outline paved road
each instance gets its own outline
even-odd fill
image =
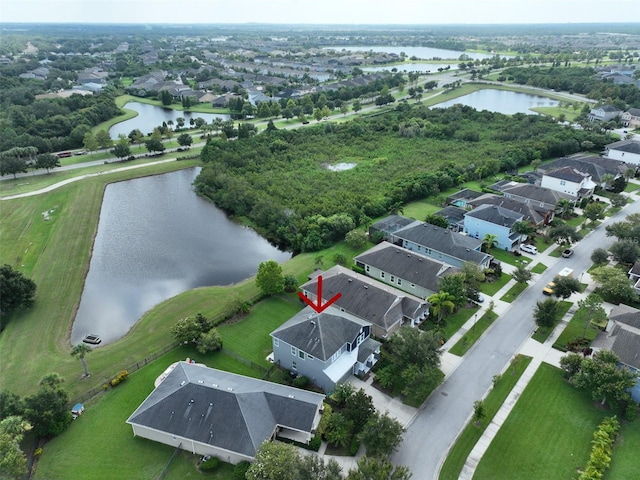
[[[535,326],[532,315],[536,301],[542,299],[541,288],[564,267],[573,268],[577,277],[591,266],[590,254],[597,247],[607,248],[615,239],[605,237],[604,224],[623,220],[627,214],[640,212],[640,201],[636,201],[606,221],[577,245],[573,256],[568,259],[558,259],[522,294],[512,303],[510,308],[497,320],[488,332],[467,354],[464,359],[420,409],[407,429],[403,442],[393,458],[395,464],[408,466],[416,479],[426,479],[437,478],[441,462],[453,442],[472,414],[473,402],[481,398],[492,384],[492,377],[504,370],[510,360],[533,331]]]

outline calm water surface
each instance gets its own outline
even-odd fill
[[[72,345],[80,342],[87,333],[98,334],[107,343],[122,337],[148,309],[177,294],[200,286],[225,285],[243,280],[256,273],[260,262],[272,259],[282,262],[290,258],[290,254],[280,251],[252,230],[231,222],[219,208],[195,194],[191,185],[200,169],[193,168],[171,173],[126,181],[108,185],[105,192],[91,262],[71,336]]]
[[[128,135],[133,129],[139,129],[145,135],[153,131],[154,128],[162,125],[162,123],[171,120],[175,123],[178,117],[186,118],[185,126],[189,126],[190,119],[201,117],[209,123],[216,118],[224,120],[229,120],[231,116],[223,114],[213,114],[194,112],[190,112],[168,109],[153,105],[145,104],[137,102],[129,102],[122,107],[128,109],[138,112],[137,116],[128,120],[116,124],[109,129],[109,133],[112,139],[116,139],[119,134]]]
[[[415,57],[419,59],[427,60],[435,58],[444,59],[459,59],[462,54],[473,60],[478,59],[492,58],[496,55],[491,54],[467,52],[427,47],[395,46],[336,46],[334,47],[324,47],[327,49],[332,49],[338,51],[344,50],[353,52],[358,51],[368,52],[366,51],[393,53],[400,55],[401,51],[405,53],[407,57]]]
[[[559,102],[546,97],[510,91],[489,89],[483,89],[433,106],[432,108],[446,108],[456,104],[460,104],[472,107],[479,111],[486,110],[510,115],[518,113],[536,114],[529,109],[536,107],[542,107],[557,106]]]
[[[437,73],[439,68],[445,68],[449,66],[451,70],[458,70],[458,64],[445,64],[423,63],[403,63],[398,65],[389,65],[373,67],[365,67],[361,70],[368,72],[391,71],[395,68],[399,72],[416,72],[427,73],[425,72]]]

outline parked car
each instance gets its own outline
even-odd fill
[[[573,255],[574,251],[572,249],[568,248],[562,252],[562,257],[567,258],[568,258]]]
[[[532,245],[526,244],[521,244],[520,246],[520,250],[534,255],[538,253],[537,248],[537,247]]]

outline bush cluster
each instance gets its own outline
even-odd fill
[[[112,379],[109,382],[112,387],[116,386],[127,378],[129,374],[127,370],[123,370]]]
[[[199,467],[201,471],[205,471],[208,472],[213,471],[219,467],[220,461],[217,457],[211,457],[205,461],[201,463]]]
[[[578,480],[599,480],[603,478],[605,470],[608,468],[611,462],[612,446],[616,438],[620,426],[619,422],[615,416],[605,418],[594,433],[592,443],[592,448],[589,460],[585,469],[580,475]]]

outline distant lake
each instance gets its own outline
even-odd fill
[[[392,65],[388,65],[373,67],[363,67],[362,70],[368,72],[391,71],[395,68],[399,72],[422,72],[424,73],[429,72],[433,73],[438,72],[438,68],[445,68],[449,66],[451,70],[458,70],[458,64],[450,64],[442,63],[444,64],[424,63],[401,63],[403,64]]]
[[[131,180],[108,185],[105,191],[89,269],[71,335],[72,344],[78,344],[85,335],[90,333],[99,335],[105,344],[123,337],[146,311],[165,300],[182,292],[202,286],[227,285],[241,281],[255,274],[260,263],[267,260],[286,261],[291,255],[276,248],[254,231],[233,222],[212,203],[196,195],[191,186],[200,168],[192,168],[170,173]]]
[[[430,108],[446,108],[456,104],[460,104],[472,107],[477,110],[486,110],[511,115],[518,113],[536,114],[529,109],[536,107],[552,107],[558,105],[558,101],[549,98],[536,95],[522,93],[503,90],[487,89],[482,89],[463,96],[452,99],[435,105]]]
[[[413,57],[420,59],[427,60],[435,58],[440,59],[453,59],[458,60],[462,54],[473,60],[478,59],[494,58],[495,54],[489,54],[458,51],[428,47],[396,46],[336,46],[332,47],[325,47],[325,49],[332,49],[338,51],[345,50],[354,52],[359,51],[365,52],[370,51],[377,52],[394,53],[398,55],[403,51],[408,58]]]
[[[192,112],[168,109],[153,105],[136,102],[129,102],[122,107],[138,112],[137,116],[128,120],[116,124],[109,129],[109,133],[112,139],[117,139],[119,134],[128,135],[133,129],[138,129],[145,135],[153,131],[154,128],[160,126],[165,122],[171,120],[175,123],[178,117],[186,118],[185,126],[189,126],[190,119],[201,117],[209,123],[213,120],[217,118],[224,120],[230,120],[230,115]]]

